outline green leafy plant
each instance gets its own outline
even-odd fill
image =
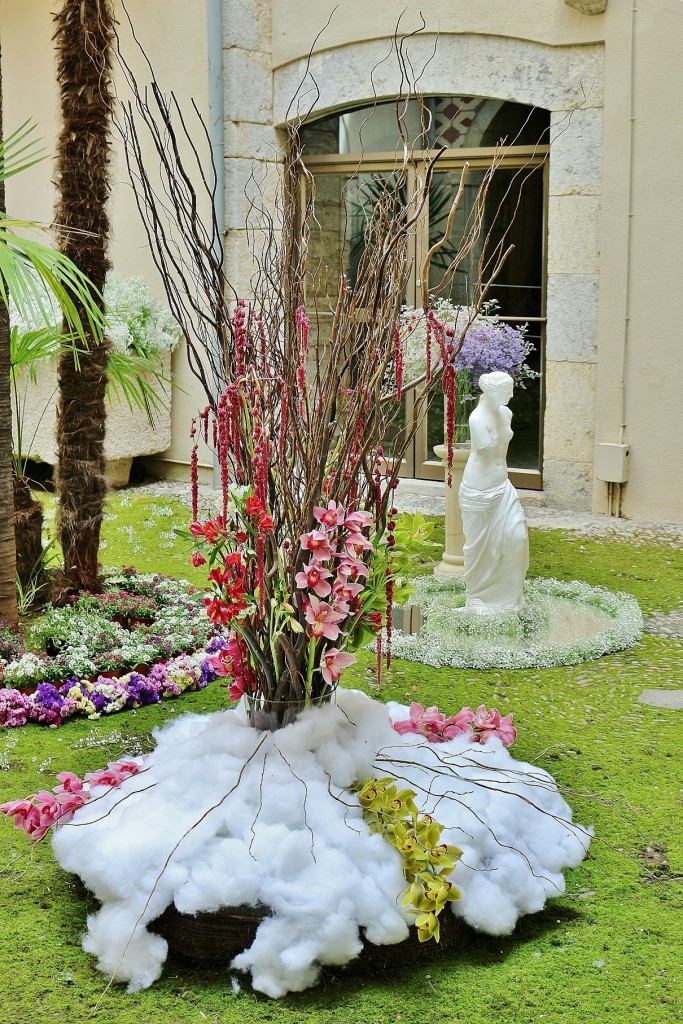
[[[420,816],[414,800],[416,793],[409,789],[399,790],[395,779],[389,777],[377,778],[373,776],[355,786],[369,831],[380,834],[397,849],[403,861],[402,868],[408,886],[403,894],[402,905],[414,915],[419,941],[425,942],[432,938],[438,943],[440,936],[439,916],[447,903],[460,898],[460,892],[448,878],[463,853],[459,848],[439,841],[444,827],[427,814]]]

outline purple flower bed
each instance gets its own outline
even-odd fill
[[[33,693],[26,694],[14,688],[0,689],[0,727],[11,728],[23,726],[30,722],[58,727],[69,717],[79,715],[94,719],[103,715],[156,703],[161,700],[179,696],[182,692],[202,689],[217,676],[210,667],[209,656],[204,652],[191,655],[184,654],[164,664],[156,664],[145,674],[134,671],[113,679],[100,676],[93,682],[73,676],[57,686],[49,682],[39,684]]]

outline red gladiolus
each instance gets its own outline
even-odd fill
[[[191,557],[192,564],[196,567],[200,567],[206,563],[206,559],[201,552],[195,551]]]

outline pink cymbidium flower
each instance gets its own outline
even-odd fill
[[[367,577],[369,573],[368,567],[359,559],[346,554],[342,559],[339,566],[338,573],[339,577],[344,579],[349,578],[354,581],[359,577]]]
[[[323,655],[320,668],[324,679],[328,685],[332,685],[338,681],[344,668],[352,664],[356,663],[357,659],[352,655],[338,650],[334,647],[330,647]]]
[[[302,548],[311,551],[314,557],[323,560],[332,557],[333,552],[327,534],[321,531],[313,530],[308,533],[302,535],[300,539]]]
[[[472,730],[472,724],[474,717],[474,713],[470,707],[464,707],[457,715],[446,718],[442,733],[444,740],[450,740],[457,736]]]
[[[356,532],[348,535],[344,540],[344,547],[348,555],[352,557],[359,558],[363,551],[373,549],[372,543],[360,533]]]
[[[473,711],[469,707],[464,708],[455,716],[447,717],[434,706],[426,709],[416,701],[410,704],[409,719],[392,723],[394,730],[400,734],[413,733],[423,735],[430,743],[446,742],[464,733],[468,732],[473,728],[472,723],[475,716]]]
[[[310,589],[319,597],[326,597],[331,593],[332,587],[326,580],[333,574],[314,559],[304,566],[304,570],[296,574],[295,579],[297,587],[304,589]]]
[[[419,702],[411,702],[408,719],[392,723],[394,730],[400,734],[413,733],[423,735],[430,742],[443,742],[442,732],[446,718],[444,714],[439,712],[436,706],[425,709]]]
[[[341,631],[337,624],[345,618],[344,614],[335,610],[327,603],[319,600],[316,596],[312,595],[307,603],[305,610],[305,617],[308,624],[308,635],[317,639],[324,637],[333,641],[337,639]]]
[[[91,786],[102,785],[108,785],[113,787],[117,787],[127,778],[138,773],[141,769],[135,762],[129,761],[120,761],[116,762],[110,762],[107,767],[85,775],[85,781],[89,782]]]
[[[231,659],[227,650],[223,649],[213,655],[209,655],[207,658],[208,665],[211,671],[217,676],[222,677],[231,673],[232,669]]]
[[[516,730],[512,724],[512,712],[502,718],[495,707],[488,711],[484,705],[480,705],[473,719],[472,726],[475,731],[475,739],[483,743],[487,741],[489,737],[493,735],[497,736],[506,747],[512,746],[516,738]]]
[[[74,793],[83,791],[84,784],[82,779],[73,773],[68,771],[64,771],[56,776],[61,785],[53,789],[56,794],[67,793]]]
[[[325,530],[332,530],[344,523],[346,512],[345,508],[332,500],[329,503],[327,508],[318,507],[314,507],[313,512],[315,519],[322,525]]]
[[[335,602],[346,601],[344,602],[352,601],[357,595],[363,591],[364,587],[362,584],[348,582],[344,579],[340,579],[334,584],[333,591],[333,599]]]
[[[372,513],[360,510],[349,513],[346,517],[344,524],[349,531],[358,532],[362,529],[371,525],[372,521]]]

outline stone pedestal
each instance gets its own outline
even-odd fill
[[[443,575],[450,574],[462,574],[464,570],[464,558],[463,554],[464,536],[458,493],[465,465],[470,453],[470,443],[465,443],[454,446],[451,474],[452,479],[450,488],[448,485],[447,446],[443,444],[434,447],[434,452],[444,465],[445,473],[445,547],[440,561],[434,570],[435,574]]]

